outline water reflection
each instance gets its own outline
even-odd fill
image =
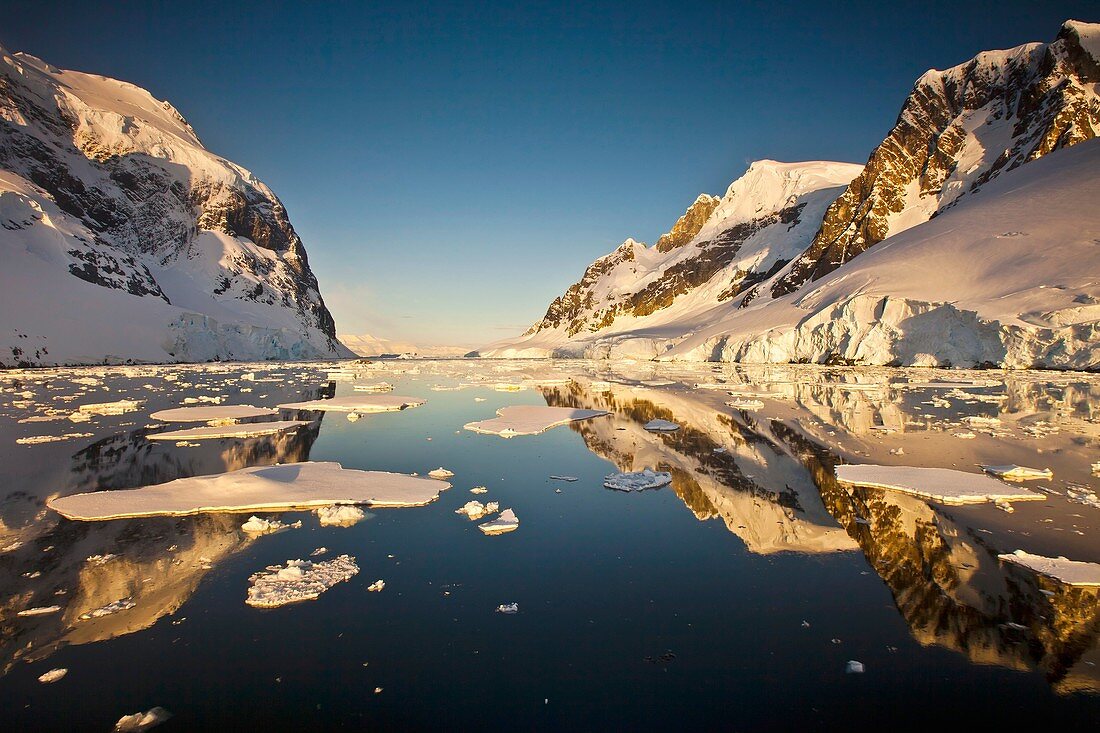
[[[204,576],[220,562],[246,546],[250,539],[239,532],[239,515],[207,515],[108,522],[70,522],[42,509],[45,499],[26,493],[5,503],[8,543],[18,545],[0,556],[0,673],[7,673],[16,662],[42,660],[64,645],[92,643],[148,628],[165,615],[174,613],[193,593]],[[197,447],[178,447],[146,440],[146,429],[112,435],[77,452],[59,474],[65,481],[54,489],[56,496],[91,490],[122,489],[166,482],[178,478],[225,472],[251,466],[306,461],[322,425],[320,419],[295,431],[252,439],[205,441]],[[87,613],[124,598],[132,600],[134,608],[98,618],[81,619]],[[60,605],[57,613],[19,617],[18,611]],[[22,531],[12,531],[12,521],[22,521]],[[88,560],[97,555],[107,560]]]
[[[839,458],[828,446],[870,437],[856,451],[880,460],[888,450],[872,442],[891,432],[931,431],[950,436],[950,430],[978,423],[985,441],[955,441],[980,455],[992,440],[1038,441],[1064,464],[1082,446],[1095,446],[1097,391],[1091,382],[1043,386],[1022,378],[974,389],[922,391],[892,387],[865,374],[857,381],[800,383],[789,378],[728,383],[726,391],[763,390],[783,403],[758,413],[723,408],[713,390],[651,389],[638,384],[607,384],[578,379],[567,386],[541,389],[548,405],[612,410],[613,418],[572,424],[590,449],[625,471],[651,467],[673,472],[675,493],[700,520],[718,517],[752,552],[828,552],[859,549],[892,593],[898,609],[918,643],[954,649],[976,663],[1041,671],[1058,691],[1100,690],[1100,601],[1098,589],[1068,587],[998,561],[996,555],[1016,548],[998,545],[991,533],[976,526],[971,513],[940,507],[894,492],[842,487],[832,473]],[[683,426],[676,433],[648,434],[641,426],[657,417]],[[974,414],[987,421],[966,422]]]

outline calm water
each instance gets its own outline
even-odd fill
[[[457,362],[375,364],[356,379],[329,382],[327,365],[208,365],[202,368],[110,368],[0,374],[0,703],[4,730],[109,730],[119,716],[160,705],[175,715],[158,730],[339,729],[853,729],[873,725],[942,726],[958,715],[992,725],[1094,726],[1100,711],[1100,608],[1096,590],[1069,588],[997,562],[996,554],[1017,549],[1100,562],[1100,509],[1068,499],[1067,491],[1100,486],[1090,464],[1100,460],[1100,379],[1087,376],[803,368],[736,370],[731,367]],[[454,471],[453,487],[427,507],[379,510],[353,527],[323,528],[309,511],[277,515],[304,527],[251,540],[237,530],[247,514],[85,523],[66,521],[43,506],[48,497],[101,489],[122,489],[253,465],[329,459],[352,468],[424,473],[440,465]],[[254,405],[351,392],[353,381],[383,381],[429,402],[418,408],[349,420],[330,412],[310,428],[275,438],[205,441],[198,447],[148,442],[150,412],[201,396]],[[1047,502],[1019,503],[1011,515],[991,506],[941,507],[896,493],[839,487],[831,477],[837,460],[976,469],[978,463],[1042,464],[1055,470]],[[265,611],[244,605],[249,574],[321,548],[355,556],[362,572],[312,601]],[[461,429],[509,404],[571,405],[612,410],[611,416],[510,440]],[[522,526],[508,535],[486,537],[455,509],[474,497],[514,508]],[[635,495],[604,490],[603,475],[645,466],[673,472],[673,486]],[[75,423],[66,417],[81,404],[145,399],[139,410]],[[729,389],[770,393],[763,409],[743,411],[724,406]],[[101,619],[79,620],[81,613],[130,596],[136,607]],[[901,386],[907,380],[988,380],[961,388]],[[673,435],[648,434],[640,425],[657,416],[682,425]],[[36,677],[57,666],[70,670],[57,684],[40,684]],[[43,444],[18,444],[19,437],[88,434]],[[56,614],[18,618],[18,610],[57,604]],[[863,675],[844,673],[849,659],[865,664]],[[510,601],[520,604],[516,616],[494,612]],[[575,484],[549,480],[551,474],[578,476]],[[497,382],[521,384],[522,391],[498,391]],[[366,591],[375,579],[386,580],[382,593]],[[99,565],[86,557],[116,554]]]

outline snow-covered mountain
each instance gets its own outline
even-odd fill
[[[520,337],[482,348],[484,356],[570,356],[759,361],[840,361],[875,364],[986,364],[1093,369],[1100,365],[1095,345],[1100,299],[1095,203],[1100,199],[1100,159],[1091,140],[1100,130],[1100,25],[1068,21],[1052,44],[1029,44],[1007,51],[986,52],[951,70],[924,73],[904,105],[897,124],[864,167],[835,163],[753,163],[685,244],[661,251],[629,241],[589,267],[581,281],[552,303],[545,317]],[[860,254],[875,247],[891,251],[865,265]]]
[[[409,342],[376,337],[369,334],[360,335],[340,335],[340,341],[357,355],[365,357],[392,354],[408,356],[439,358],[448,357],[461,357],[471,350],[467,347],[455,346],[431,346],[419,345]]]
[[[335,338],[335,324],[321,297],[301,242],[275,194],[245,169],[206,150],[191,127],[173,107],[132,84],[86,73],[60,70],[32,56],[0,50],[0,330],[0,366],[146,361],[155,362],[352,356]]]

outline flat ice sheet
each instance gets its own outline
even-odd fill
[[[869,465],[842,465],[836,467],[836,478],[845,483],[903,492],[946,504],[966,504],[1002,501],[1042,500],[1047,498],[1045,494],[1011,486],[982,474],[939,468]]]
[[[268,435],[298,428],[310,424],[310,421],[271,421],[254,423],[238,423],[223,425],[192,428],[148,434],[146,439],[155,440],[169,440],[173,441],[249,437]]]
[[[599,410],[531,405],[514,405],[498,409],[496,418],[465,424],[465,429],[484,434],[495,434],[504,437],[523,435],[536,435],[554,427],[567,424],[573,421],[588,419],[609,414],[607,411]]]
[[[1052,558],[1028,553],[1022,550],[1018,550],[1011,554],[1002,554],[998,556],[1001,560],[1025,567],[1039,574],[1047,576],[1069,585],[1080,586],[1100,586],[1100,564],[1087,562],[1073,561],[1064,557]]]
[[[282,409],[330,411],[366,413],[404,410],[410,407],[415,407],[425,404],[426,400],[420,398],[382,393],[359,393],[334,398],[282,404],[277,406]]]
[[[209,405],[205,406],[181,407],[162,410],[152,413],[150,417],[155,420],[170,422],[204,422],[212,420],[228,420],[277,415],[279,410],[248,405]]]
[[[495,535],[510,532],[518,528],[519,524],[519,520],[512,509],[504,509],[497,518],[477,526],[481,531],[488,535]]]
[[[236,512],[305,508],[343,504],[362,504],[384,507],[420,506],[437,499],[440,491],[451,487],[447,482],[395,473],[346,469],[336,462],[307,462],[294,464],[247,468],[223,474],[178,479],[167,483],[130,490],[92,492],[53,499],[47,502],[48,506],[69,519],[89,521],[161,515],[178,516],[212,512]]]

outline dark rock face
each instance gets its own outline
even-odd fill
[[[787,274],[771,285],[774,298],[791,292],[811,280],[816,280],[896,232],[895,219],[903,210],[923,203],[930,218],[965,195],[971,195],[996,176],[1049,153],[1094,137],[1100,126],[1100,102],[1093,86],[1100,78],[1100,65],[1081,44],[1081,24],[1068,22],[1052,44],[1031,44],[1007,51],[984,52],[965,64],[943,72],[931,71],[920,78],[907,99],[892,131],[871,155],[863,172],[829,208],[811,246],[796,260]],[[978,160],[973,160],[973,138],[984,136],[992,147]],[[965,151],[968,170],[960,170]]]
[[[677,221],[671,230],[659,238],[655,245],[656,251],[664,253],[689,243],[699,232],[710,216],[720,203],[720,198],[704,194],[699,196],[687,211]]]
[[[280,255],[272,258],[247,253],[222,264],[226,275],[211,282],[209,292],[222,299],[236,299],[289,309],[305,330],[316,327],[327,339],[328,352],[343,353],[336,336],[334,320],[321,297],[303,245],[278,198],[248,172],[205,151],[181,116],[166,102],[152,104],[148,114],[168,114],[183,131],[182,135],[141,136],[157,125],[143,118],[121,99],[117,110],[98,110],[101,100],[79,98],[80,90],[66,91],[49,66],[31,57],[2,53],[0,68],[0,169],[16,174],[44,190],[64,212],[80,222],[90,234],[67,251],[72,260],[67,270],[75,277],[98,286],[170,302],[149,267],[169,267],[201,256],[192,246],[202,230],[246,238],[259,248]],[[116,131],[111,125],[115,117],[121,120]]]

